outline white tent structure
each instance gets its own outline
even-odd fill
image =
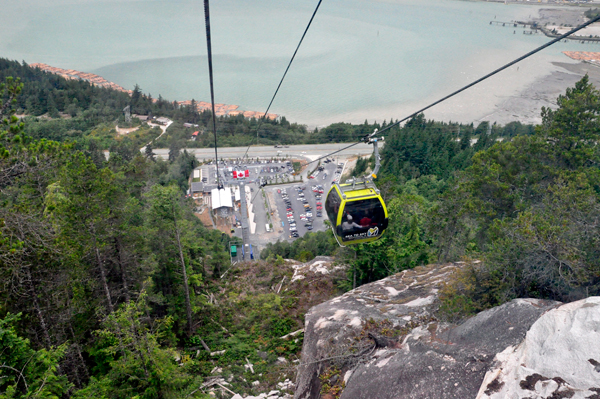
[[[229,208],[233,208],[232,198],[231,194],[231,190],[228,188],[219,190],[218,188],[211,189],[211,194],[212,210],[224,207]]]

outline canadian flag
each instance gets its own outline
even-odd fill
[[[249,177],[249,170],[245,170],[244,175],[245,173],[245,177]]]
[[[233,178],[237,178],[237,171],[234,170],[232,173],[233,173]]]

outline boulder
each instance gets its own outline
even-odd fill
[[[341,398],[406,398],[451,399],[474,398],[478,393],[487,371],[495,362],[495,354],[522,341],[531,325],[546,311],[556,306],[555,302],[530,299],[517,299],[498,307],[481,313],[459,326],[435,326],[432,322],[426,326],[417,327],[406,336],[401,349],[388,349],[375,352],[372,357],[356,367],[348,381]]]
[[[297,264],[293,264],[294,273],[290,281],[293,282],[307,278],[316,274],[327,275],[334,274],[342,272],[343,277],[343,272],[347,269],[347,265],[336,264],[334,257],[322,256],[318,256],[313,259],[305,263]]]
[[[474,398],[480,393],[484,378],[492,378],[487,384],[499,394],[502,381],[487,376],[488,370],[500,367],[496,355],[521,344],[530,328],[545,313],[560,306],[559,302],[529,299],[518,299],[481,313],[458,325],[442,322],[435,317],[439,304],[437,293],[449,274],[461,267],[462,263],[418,267],[361,287],[314,307],[306,314],[304,344],[296,384],[295,399],[313,399],[341,391],[340,399],[373,398],[425,398],[429,399]]]
[[[528,331],[524,340],[516,346],[509,346],[496,355],[496,363],[492,369],[487,372],[476,399],[525,398],[537,399],[545,398],[600,399],[600,297],[591,297],[586,299],[563,305],[546,313],[539,318]]]

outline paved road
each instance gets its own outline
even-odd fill
[[[261,157],[285,157],[289,156],[300,157],[304,157],[313,160],[331,153],[349,145],[348,143],[336,143],[334,144],[292,145],[287,148],[275,148],[272,146],[259,146],[251,147],[248,151],[248,157],[252,158]],[[357,155],[363,156],[373,154],[373,148],[370,144],[361,143],[334,155],[345,157]],[[244,156],[245,152],[248,147],[219,147],[218,153],[219,158],[236,158]],[[199,160],[212,159],[215,155],[214,148],[188,148],[187,151],[196,155]],[[164,159],[168,158],[169,149],[153,149],[153,152]]]

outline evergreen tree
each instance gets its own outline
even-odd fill
[[[154,161],[154,158],[155,154],[153,153],[153,149],[151,143],[149,143],[146,145],[145,152],[145,156],[153,161]]]

